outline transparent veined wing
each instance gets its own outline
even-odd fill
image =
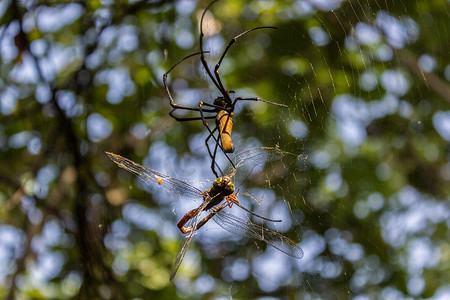
[[[234,234],[253,239],[263,241],[284,253],[295,258],[300,259],[302,258],[304,254],[302,249],[297,244],[287,237],[278,232],[254,223],[249,220],[244,220],[228,212],[220,211],[212,218],[216,223],[224,229]]]
[[[185,239],[183,244],[180,245],[174,265],[170,276],[170,281],[172,281],[176,274],[182,261],[183,260],[189,245],[193,237],[196,232],[198,223],[201,219],[201,214],[204,210],[211,200],[208,196],[208,199],[203,202],[199,207],[193,223],[192,226],[192,230]]]
[[[203,198],[203,193],[198,189],[184,181],[178,180],[169,176],[136,163],[126,158],[116,154],[108,152],[106,152],[109,158],[114,162],[120,167],[136,175],[147,184],[153,182],[185,198],[192,198],[196,199]]]
[[[232,159],[234,166],[230,163],[224,171],[224,175],[229,175],[233,176],[238,173],[239,178],[245,178],[252,173],[253,169],[267,162],[275,161],[280,159],[288,153],[277,147],[259,147],[257,148],[253,148],[242,152],[238,154]],[[243,169],[247,169],[244,172]]]

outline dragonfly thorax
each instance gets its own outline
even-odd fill
[[[220,197],[225,197],[231,195],[235,190],[234,184],[231,182],[231,178],[228,176],[224,176],[214,180],[212,187],[208,190],[208,193],[211,198]]]

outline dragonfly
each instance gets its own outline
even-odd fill
[[[228,212],[222,211],[227,206],[237,205],[247,212],[264,220],[275,222],[281,222],[281,220],[274,220],[255,214],[240,204],[237,198],[238,193],[232,180],[241,169],[245,177],[252,172],[255,167],[269,161],[280,159],[285,153],[277,147],[262,147],[248,150],[240,153],[233,159],[234,163],[229,165],[225,170],[229,174],[215,179],[209,189],[202,191],[185,181],[179,180],[157,171],[143,166],[117,154],[106,152],[110,159],[120,167],[136,175],[148,185],[156,184],[185,198],[198,199],[204,200],[199,206],[189,211],[182,217],[177,226],[182,233],[187,235],[184,241],[179,248],[170,277],[172,282],[184,257],[195,232],[212,219],[223,229],[246,238],[262,241],[284,253],[300,260],[303,256],[303,251],[294,241],[278,232],[247,220],[242,219]],[[209,212],[206,216],[202,218],[202,212]],[[190,225],[186,226],[189,221]]]

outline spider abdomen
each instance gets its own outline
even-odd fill
[[[226,153],[233,153],[234,151],[234,146],[232,142],[231,135],[232,128],[233,124],[232,117],[232,113],[230,113],[224,110],[220,110],[222,111],[219,111],[216,117],[216,124],[218,128],[223,150]]]

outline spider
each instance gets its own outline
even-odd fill
[[[228,160],[232,163],[226,153],[234,153],[234,146],[231,139],[231,134],[233,123],[232,119],[235,106],[239,101],[259,101],[282,107],[287,107],[286,105],[272,102],[256,97],[245,98],[243,97],[235,97],[233,101],[229,95],[235,91],[226,90],[221,80],[219,73],[219,69],[224,58],[233,44],[241,37],[250,32],[261,29],[277,29],[276,27],[270,26],[261,26],[250,29],[243,32],[231,39],[222,54],[213,71],[210,69],[205,59],[205,53],[209,53],[209,51],[203,51],[203,40],[204,36],[203,29],[203,21],[206,13],[217,0],[215,0],[206,7],[201,17],[200,24],[200,39],[199,37],[200,52],[189,55],[184,58],[171,67],[163,76],[163,83],[169,97],[169,102],[172,108],[169,115],[179,122],[200,120],[210,133],[205,140],[208,153],[212,160],[211,169],[216,177],[220,177],[215,170],[217,149],[220,148]],[[177,66],[184,61],[196,55],[200,55],[200,59],[203,66],[206,71],[207,75],[219,91],[221,95],[216,98],[212,104],[200,101],[197,107],[186,106],[175,103],[169,89],[167,82],[168,74]],[[186,110],[199,112],[200,117],[179,117],[174,114],[176,110]],[[212,137],[215,142],[214,150],[212,153],[209,145],[209,141]],[[206,120],[215,119],[215,126],[212,130]],[[216,131],[219,133],[215,136]]]

